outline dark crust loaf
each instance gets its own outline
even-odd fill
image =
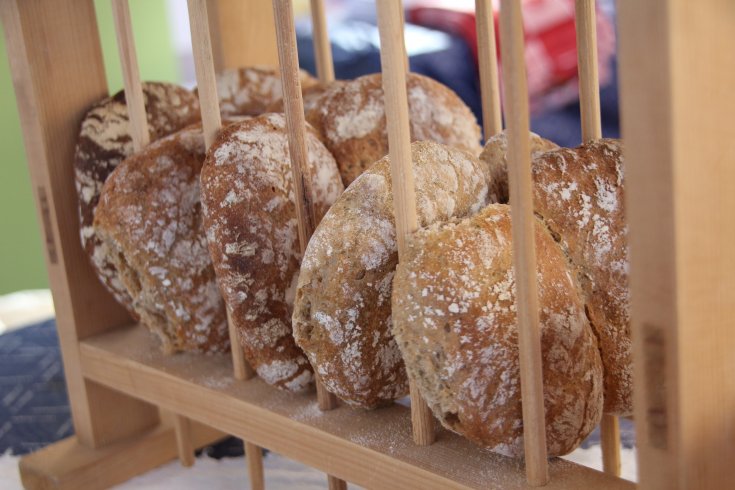
[[[217,88],[222,116],[253,116],[265,113],[269,107],[281,100],[283,96],[282,86],[279,71],[275,68],[260,66],[224,70],[217,75]],[[305,71],[301,69],[300,78],[302,90],[308,88],[318,82]]]
[[[220,134],[208,153],[201,176],[204,223],[219,285],[229,309],[231,320],[237,329],[246,358],[265,382],[290,391],[304,391],[312,384],[313,374],[307,358],[294,342],[291,325],[295,288],[299,270],[300,253],[290,161],[284,116],[280,114],[267,114],[228,126]],[[343,186],[333,157],[319,141],[312,129],[308,127],[306,136],[309,170],[316,216],[319,220],[342,192]]]
[[[320,109],[319,118],[311,117],[310,122],[323,134],[326,145],[337,161],[346,187],[376,161],[387,154],[388,147],[381,74],[373,74],[360,77],[345,83],[335,90],[330,90]],[[476,156],[480,153],[480,129],[472,112],[453,91],[438,82],[419,74],[407,74],[407,87],[412,141],[434,141],[465,150]]]
[[[408,370],[435,414],[445,426],[494,451],[513,457],[523,456],[523,432],[518,351],[510,207],[496,203],[469,218],[436,224],[420,230],[412,237],[405,259],[398,265],[393,290],[393,332],[402,352]],[[550,456],[564,455],[577,447],[599,422],[602,411],[602,368],[596,339],[586,317],[581,292],[569,271],[567,260],[543,224],[536,222],[535,235],[539,280],[539,296],[547,443]]]
[[[578,280],[586,296],[587,311],[599,342],[605,373],[605,413],[624,415],[632,413],[632,361],[629,310],[627,226],[625,220],[624,197],[624,168],[621,142],[617,140],[602,139],[573,149],[559,149],[542,154],[533,160],[534,198],[535,212],[541,217],[574,266]]]
[[[385,157],[356,179],[328,211],[309,242],[299,276],[293,318],[294,335],[297,343],[306,353],[325,387],[350,405],[372,408],[388,403],[407,394],[408,385],[402,358],[390,331],[392,280],[397,260],[389,157]],[[475,212],[487,203],[487,170],[477,159],[466,152],[431,142],[417,142],[412,145],[418,218],[422,225]]]
[[[123,90],[105,99],[92,106],[83,119],[74,157],[75,183],[79,199],[80,231],[82,245],[101,281],[119,302],[135,315],[132,305],[132,300],[121,282],[105,246],[96,236],[93,228],[94,210],[98,203],[103,184],[120,162],[133,153],[133,144],[129,133],[128,116]],[[142,82],[143,91],[151,142],[173,133],[199,120],[200,111],[197,97],[187,89],[173,84],[156,82]]]
[[[105,184],[94,220],[95,231],[106,245],[123,284],[133,300],[133,306],[144,324],[161,339],[164,351],[224,352],[230,349],[225,307],[217,286],[202,224],[199,177],[204,156],[204,144],[201,127],[197,124],[158,141],[124,161],[110,176]]]
[[[479,159],[484,161],[489,165],[492,185],[491,192],[497,196],[500,203],[506,203],[509,201],[507,164],[507,133],[504,131],[491,137],[487,140]],[[533,159],[548,151],[559,148],[556,144],[533,133],[530,133],[530,145]]]

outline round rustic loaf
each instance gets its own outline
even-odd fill
[[[534,183],[534,210],[543,220],[574,266],[577,278],[585,294],[588,314],[600,346],[605,376],[605,412],[617,415],[632,414],[632,364],[628,275],[629,265],[624,203],[624,169],[621,143],[617,140],[601,139],[574,149],[562,148],[545,153],[534,159],[532,169]]]
[[[414,380],[435,415],[445,426],[494,451],[513,457],[523,456],[523,433],[512,242],[510,207],[502,204],[491,204],[473,217],[436,224],[420,230],[412,237],[406,255],[397,268],[393,291],[393,332],[403,355],[409,375]],[[596,339],[587,320],[581,293],[569,270],[566,258],[542,223],[536,222],[535,233],[539,286],[538,293],[543,365],[544,399],[547,445],[550,456],[564,455],[577,447],[599,422],[602,411],[602,367]]]
[[[381,74],[371,74],[346,82],[334,90],[330,90],[323,100],[318,117],[312,116],[309,120],[324,137],[325,144],[335,157],[346,186],[376,161],[388,153],[388,145]],[[480,129],[472,112],[453,91],[432,79],[416,74],[407,74],[407,87],[411,135],[412,141],[430,140],[465,150],[476,156],[480,153]]]
[[[508,188],[507,157],[507,136],[505,130],[487,139],[480,158],[488,164],[490,170],[492,186],[491,192],[497,196],[500,203],[507,203],[509,199]],[[530,135],[530,144],[533,159],[545,152],[558,148],[558,145],[531,132]]]
[[[397,260],[397,254],[389,157],[384,157],[354,181],[329,210],[315,231],[306,249],[299,276],[293,318],[294,336],[328,389],[349,404],[370,409],[406,395],[408,385],[403,362],[390,330],[392,280]],[[488,174],[484,165],[469,153],[433,142],[416,142],[412,146],[418,217],[421,226],[478,211],[487,201]]]
[[[93,228],[94,210],[97,205],[104,182],[121,161],[133,153],[133,145],[129,130],[129,122],[124,90],[104,99],[93,106],[83,119],[74,157],[75,183],[79,200],[80,232],[82,244],[99,278],[116,299],[134,315],[132,300],[119,279],[118,274],[109,257],[109,252],[104,245],[96,236]],[[177,131],[197,121],[200,114],[198,99],[193,93],[186,89],[173,84],[154,82],[143,82],[142,86],[150,136],[153,141]]]
[[[202,223],[199,178],[204,155],[204,142],[201,126],[197,124],[160,140],[125,160],[110,176],[104,186],[94,219],[95,232],[107,247],[114,265],[119,272],[121,281],[132,299],[132,305],[144,324],[159,337],[167,354],[177,351],[219,352],[228,351],[229,343],[225,306],[218,289]]]
[[[269,107],[282,99],[283,95],[280,73],[276,68],[258,66],[233,69],[226,69],[217,75],[217,89],[221,112],[223,116],[253,116],[265,113]],[[318,82],[305,71],[301,70],[300,75],[301,87],[305,89]]]
[[[300,253],[292,176],[284,114],[264,114],[229,126],[221,132],[207,154],[201,177],[204,224],[219,285],[230,312],[230,320],[237,329],[247,360],[267,383],[292,391],[303,391],[311,385],[313,376],[308,360],[294,342],[291,326],[294,294],[299,271]],[[311,183],[315,214],[318,221],[343,191],[341,180],[333,157],[318,139],[313,130],[307,126],[308,179]]]

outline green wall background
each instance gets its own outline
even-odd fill
[[[4,33],[0,25],[0,294],[26,289],[44,288],[48,286],[41,241],[40,228],[37,222],[15,99],[9,70]],[[180,81],[180,70],[171,39],[169,22],[166,15],[167,5],[166,0],[130,0],[130,7],[141,77],[146,80]],[[122,75],[117,55],[110,0],[95,0],[98,22],[109,89],[114,92],[122,88]],[[185,3],[181,0],[181,8],[185,8]]]

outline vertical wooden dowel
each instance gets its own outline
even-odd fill
[[[195,459],[194,448],[192,443],[191,430],[191,423],[189,419],[183,416],[174,413],[173,420],[178,454],[182,466],[187,467],[191,467],[194,463]]]
[[[400,13],[400,30],[403,34],[401,46],[403,51],[404,56],[404,60],[405,70],[408,74],[410,71],[410,63],[406,45],[405,40],[405,10],[401,4]]]
[[[262,450],[259,446],[245,441],[244,447],[250,481],[250,486],[251,490],[263,490],[265,487],[264,483],[263,460]]]
[[[575,18],[577,46],[578,68],[582,134],[582,141],[586,142],[601,138],[601,121],[599,87],[596,27],[595,0],[575,0]]]
[[[213,61],[215,73],[221,73],[224,68],[224,52],[221,32],[219,24],[219,8],[220,0],[207,0],[207,14],[208,19]]]
[[[193,53],[204,135],[206,148],[210,147],[222,125],[220,113],[210,35],[210,24],[207,9],[207,0],[188,0],[188,4]],[[248,379],[253,376],[252,370],[247,364],[243,355],[236,329],[230,319],[230,315],[227,311],[229,338],[230,338],[234,377],[239,380]]]
[[[318,80],[322,83],[328,83],[334,81],[335,77],[331,47],[328,32],[327,20],[324,5],[324,0],[311,0],[311,10],[313,42]]]
[[[210,24],[207,8],[207,0],[188,0],[189,18],[195,67],[199,96],[205,145],[207,149],[212,145],[216,136],[222,125],[217,92],[215,73],[215,62],[212,52],[212,45],[210,35]],[[249,379],[254,376],[254,372],[245,360],[237,332],[230,318],[229,309],[227,313],[228,328],[231,345],[234,377],[239,380]],[[252,482],[263,480],[262,458],[252,459],[247,457],[248,471]],[[246,453],[260,453],[260,448],[245,441]],[[251,446],[250,452],[246,449]]]
[[[619,424],[619,418],[604,413],[600,425],[600,431],[601,445],[603,464],[603,471],[619,477],[621,474],[621,442]]]
[[[188,0],[188,8],[197,86],[200,102],[203,129],[206,148],[210,147],[222,125],[218,100],[214,64],[207,11],[207,0]]]
[[[502,131],[502,120],[497,51],[494,21],[493,4],[492,0],[476,0],[476,23],[481,91],[484,139],[486,140]]]
[[[390,159],[399,260],[404,256],[408,237],[418,228],[418,224],[412,160],[406,80],[404,41],[401,18],[402,2],[393,0],[379,0],[377,4],[378,24],[380,34],[382,79],[385,101],[385,107]],[[420,445],[430,445],[434,440],[434,421],[431,412],[412,381],[410,387],[413,436],[416,443]]]
[[[293,13],[292,0],[273,0],[274,15],[280,68],[284,99],[284,112],[286,121],[298,226],[299,242],[302,255],[316,226],[316,221],[313,206],[311,183],[306,176],[307,166],[307,153],[304,135],[306,130],[301,90]],[[328,391],[317,378],[317,393],[319,408],[324,411],[336,408],[338,404],[336,397]],[[328,474],[329,489],[346,489],[346,482]]]
[[[504,101],[508,140],[509,182],[513,243],[513,258],[516,280],[516,295],[525,457],[527,481],[534,486],[540,486],[548,483],[548,470],[544,408],[540,326],[539,322],[536,261],[532,185],[528,97],[524,51],[524,38],[520,0],[502,0],[500,15],[501,54],[503,63]]]
[[[139,151],[150,142],[143,92],[140,78],[130,15],[128,0],[112,0],[112,11],[114,22],[119,55],[121,61],[126,103],[128,109],[129,129],[133,143],[134,151]]]
[[[128,112],[129,128],[135,153],[142,150],[150,141],[144,98],[137,60],[128,0],[112,0],[112,11],[120,60],[122,69],[126,103]],[[188,467],[194,465],[194,450],[192,443],[188,419],[174,413],[174,429],[177,443],[178,457],[183,466]]]
[[[578,63],[582,142],[588,142],[602,137],[599,89],[595,0],[575,0],[575,17]],[[619,476],[621,467],[619,422],[616,417],[604,413],[600,425],[603,466],[604,472]]]

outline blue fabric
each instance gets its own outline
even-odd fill
[[[24,454],[71,435],[73,430],[62,365],[59,345],[54,320],[49,321],[16,330],[0,335],[0,454],[9,450],[15,454]]]

